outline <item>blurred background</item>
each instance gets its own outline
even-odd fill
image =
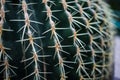
[[[116,34],[116,35],[120,36],[120,0],[106,0],[110,5],[113,11],[113,14],[117,15],[113,17],[115,18],[111,21],[113,21],[114,24],[115,22],[115,29],[114,27]]]
[[[108,4],[110,4],[111,9],[112,7],[113,13],[112,14],[114,15],[112,21],[111,19],[112,23],[114,23],[115,24],[113,30],[115,33],[113,38],[114,44],[113,49],[114,47],[114,68],[113,75],[114,73],[113,78],[112,80],[120,80],[120,0],[106,0]]]

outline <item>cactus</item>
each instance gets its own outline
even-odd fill
[[[11,0],[7,1],[5,0],[1,0],[0,5],[0,62],[0,80],[105,80],[109,78],[110,72],[111,45],[110,22],[108,21],[108,17],[106,10],[102,5],[105,4],[102,0],[45,0]]]

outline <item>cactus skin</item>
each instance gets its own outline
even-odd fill
[[[21,0],[17,1],[13,0],[5,1],[7,0],[1,0],[0,4],[0,18],[1,16],[0,25],[0,76],[1,80],[105,80],[109,78],[110,72],[110,66],[111,50],[110,52],[111,46],[111,36],[109,28],[110,24],[108,20],[107,14],[102,6],[103,2],[98,0]]]

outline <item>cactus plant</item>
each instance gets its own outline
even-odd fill
[[[108,17],[104,7],[102,6],[104,2],[99,0],[15,0],[11,0],[7,1],[5,0],[1,0],[0,3],[0,60],[0,80],[106,80],[110,73],[110,59],[111,53],[110,49],[111,43],[111,39],[110,32],[109,28],[110,24],[108,21]]]

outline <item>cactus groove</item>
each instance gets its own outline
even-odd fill
[[[111,61],[110,63],[111,57],[111,40],[110,25],[108,13],[106,11],[107,8],[105,8],[107,4],[100,0],[0,0],[0,80],[105,80],[109,78],[110,73]]]

